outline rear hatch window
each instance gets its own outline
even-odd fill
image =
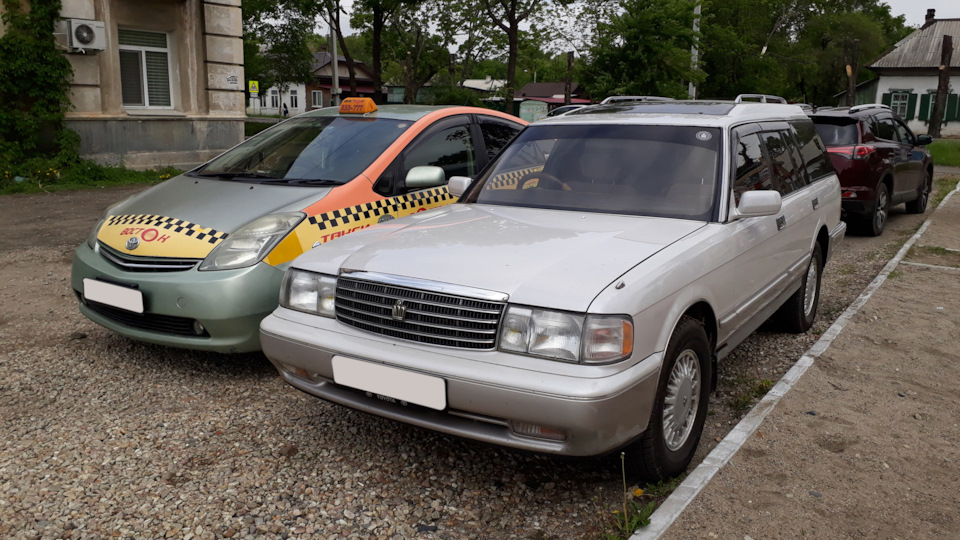
[[[812,117],[817,131],[826,146],[850,145],[854,145],[859,143],[859,134],[856,121],[850,119],[842,118]]]

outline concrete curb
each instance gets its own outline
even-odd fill
[[[653,540],[661,538],[684,510],[713,477],[736,453],[756,431],[762,422],[786,393],[791,389],[818,357],[826,351],[852,317],[857,314],[884,282],[930,225],[933,218],[933,213],[923,223],[919,229],[901,248],[860,295],[837,319],[820,338],[796,363],[783,377],[704,459],[685,479],[652,515],[650,525],[634,532],[630,540]],[[945,205],[960,189],[960,184],[939,203],[934,213]]]

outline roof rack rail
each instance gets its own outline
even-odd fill
[[[769,103],[780,103],[785,104],[788,102],[782,97],[764,94],[739,94],[734,101],[736,103],[752,102]]]
[[[865,104],[854,106],[849,108],[849,112],[856,112],[876,108],[891,110],[890,106],[884,104],[876,103],[870,104]]]

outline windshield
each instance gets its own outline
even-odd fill
[[[496,162],[470,191],[464,202],[554,209],[700,220],[713,219],[719,166],[720,129],[683,126],[639,125],[537,126],[529,127],[505,149]]]
[[[406,120],[378,118],[318,116],[291,119],[257,135],[235,148],[216,158],[194,174],[198,176],[210,176],[233,180],[295,184],[343,184],[355,178],[386,150],[413,122]]]

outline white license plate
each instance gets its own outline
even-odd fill
[[[112,284],[92,279],[87,278],[83,279],[84,289],[84,297],[89,300],[119,308],[133,312],[140,313],[144,311],[142,294],[139,290]]]
[[[334,381],[338,384],[383,396],[439,410],[446,409],[445,379],[382,365],[334,355],[332,362]]]

